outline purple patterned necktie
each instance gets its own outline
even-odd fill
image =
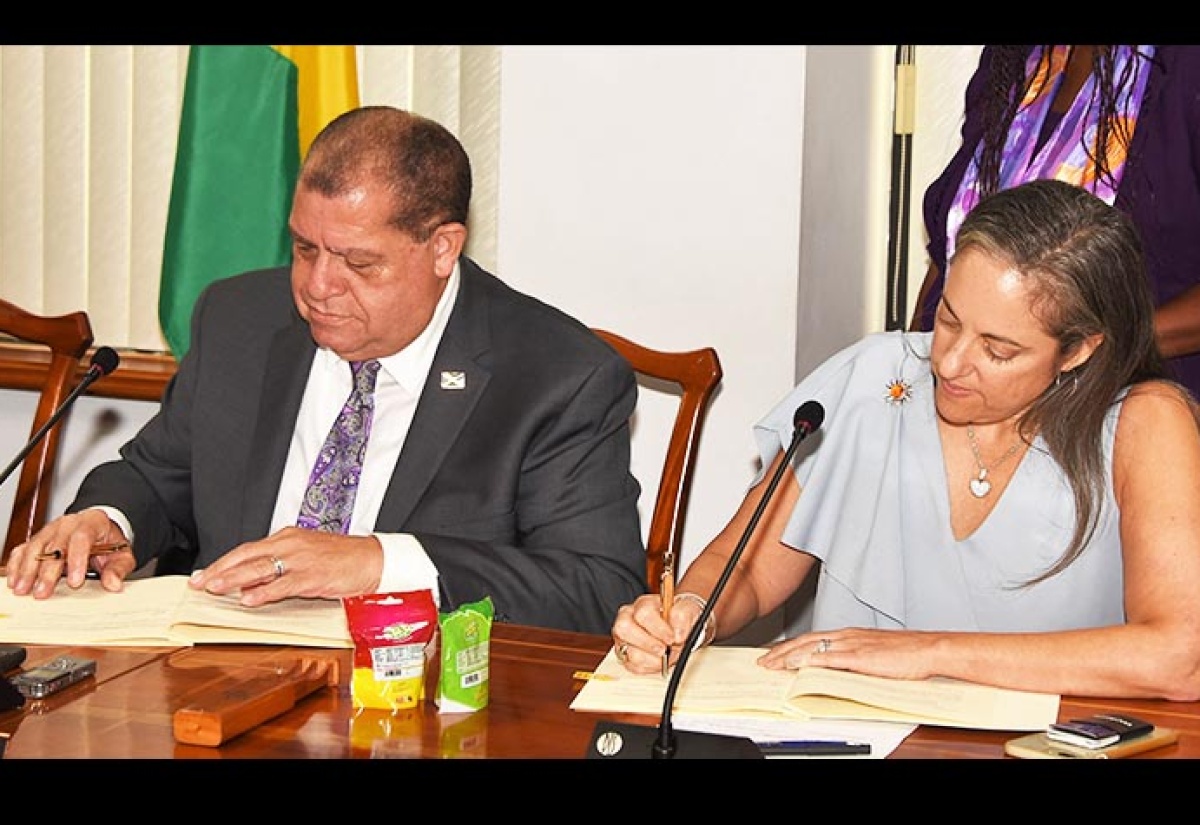
[[[325,532],[346,533],[349,527],[374,410],[374,387],[381,364],[376,360],[351,363],[353,389],[332,428],[317,458],[308,482],[297,523],[301,527]]]

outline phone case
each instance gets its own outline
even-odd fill
[[[1107,746],[1118,742],[1121,736],[1110,728],[1084,720],[1071,720],[1064,723],[1050,725],[1046,732],[1048,738],[1052,740],[1089,748],[1098,748]]]
[[[1066,722],[1050,725],[1046,731],[1049,739],[1073,745],[1090,748],[1106,747],[1118,742],[1138,738],[1154,730],[1154,724],[1127,714],[1108,713],[1073,719]]]
[[[1137,738],[1121,741],[1102,748],[1085,748],[1050,739],[1044,732],[1030,734],[1010,740],[1005,743],[1005,753],[1013,757],[1031,759],[1078,758],[1097,759],[1114,759],[1126,757],[1171,745],[1178,740],[1178,733],[1174,728],[1156,727],[1152,732]]]

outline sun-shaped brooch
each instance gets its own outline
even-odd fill
[[[889,382],[887,386],[887,390],[884,397],[887,402],[895,406],[899,406],[908,401],[911,397],[911,385],[906,381],[901,378],[896,378]]]

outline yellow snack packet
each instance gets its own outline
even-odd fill
[[[354,665],[351,681],[352,704],[356,708],[401,709],[414,707],[423,699],[427,660],[432,656],[438,623],[438,613],[430,590],[374,594],[344,598],[343,603],[354,648]]]

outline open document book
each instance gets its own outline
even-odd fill
[[[293,598],[255,608],[241,607],[235,597],[219,597],[189,588],[185,575],[128,580],[120,593],[105,592],[98,581],[87,580],[78,592],[68,593],[65,581],[58,584],[61,592],[43,600],[17,595],[0,583],[0,641],[12,643],[123,646],[186,646],[201,643],[255,643],[337,648],[352,648],[346,615],[340,600]]]
[[[689,660],[675,697],[674,709],[678,713],[807,719],[845,719],[898,722],[977,729],[1014,730],[1041,730],[1058,719],[1059,695],[1011,690],[948,679],[900,680],[816,667],[774,671],[756,664],[764,648],[716,645],[697,650]],[[627,671],[610,651],[570,705],[576,711],[660,714],[668,681],[659,675],[635,675]]]

